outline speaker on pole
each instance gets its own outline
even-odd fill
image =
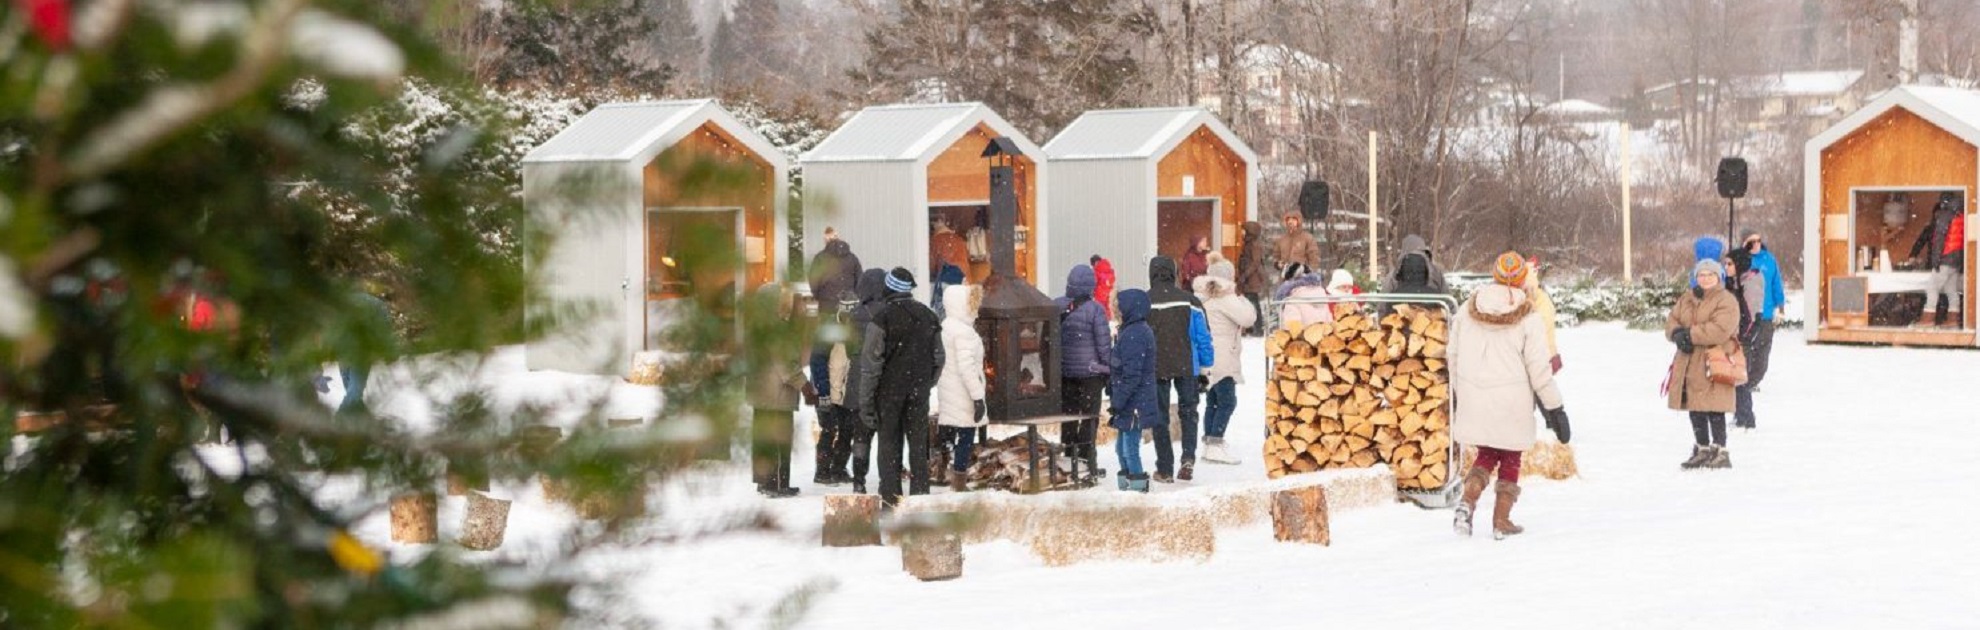
[[[1324,220],[1328,214],[1329,204],[1329,187],[1326,182],[1319,180],[1308,180],[1303,183],[1300,190],[1298,201],[1298,205],[1303,218],[1307,223],[1317,223]]]
[[[1748,171],[1747,164],[1744,159],[1736,157],[1726,157],[1719,162],[1715,178],[1719,196],[1729,199],[1739,198],[1745,196],[1747,187]]]

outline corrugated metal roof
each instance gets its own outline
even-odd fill
[[[1050,159],[1111,159],[1150,158],[1168,140],[1190,131],[1192,121],[1205,111],[1198,108],[1151,108],[1139,109],[1090,111],[1082,115],[1043,148]]]
[[[978,117],[978,109],[987,109],[979,103],[880,106],[861,110],[818,145],[800,158],[802,162],[853,161],[911,161],[919,158],[932,149],[934,144],[961,125],[973,123]]]
[[[613,161],[630,159],[678,126],[691,119],[697,111],[713,104],[711,98],[697,100],[606,104],[595,108],[525,156],[522,162],[585,161]]]

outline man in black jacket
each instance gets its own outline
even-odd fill
[[[1156,340],[1157,403],[1162,419],[1154,428],[1153,437],[1157,453],[1156,471],[1152,478],[1158,482],[1169,483],[1178,478],[1187,481],[1192,479],[1198,428],[1199,368],[1210,363],[1210,343],[1201,304],[1193,294],[1177,287],[1177,263],[1165,256],[1155,256],[1149,266],[1151,311],[1147,319]],[[1178,473],[1168,422],[1170,391],[1174,392],[1182,435],[1182,462]]]
[[[1934,210],[1931,226],[1920,234],[1909,255],[1914,262],[1922,262],[1932,275],[1927,287],[1925,309],[1935,309],[1934,326],[1945,326],[1949,307],[1938,299],[1943,293],[1953,305],[1961,305],[1964,267],[1964,228],[1963,205],[1957,192],[1943,192]]]
[[[940,338],[940,322],[930,308],[914,300],[911,292],[916,285],[912,275],[906,268],[895,267],[885,279],[885,306],[866,328],[860,363],[861,381],[858,389],[862,421],[878,431],[880,494],[885,505],[897,506],[901,495],[902,446],[905,440],[909,458],[910,494],[923,495],[929,492],[930,480],[928,448],[929,389],[937,382],[945,359]]]
[[[856,282],[855,303],[846,308],[852,323],[847,353],[851,361],[844,378],[845,392],[837,397],[843,406],[835,415],[841,429],[834,440],[835,463],[850,460],[851,470],[849,477],[855,494],[867,493],[866,476],[871,463],[874,428],[862,420],[860,393],[864,379],[859,364],[863,354],[865,334],[870,324],[885,308],[884,300],[886,271],[878,268],[863,271]]]

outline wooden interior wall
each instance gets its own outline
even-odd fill
[[[752,290],[774,279],[779,257],[783,252],[784,235],[775,234],[775,179],[778,175],[770,163],[754,153],[730,133],[709,121],[643,167],[644,207],[741,207],[745,213],[744,230],[747,237],[758,239],[763,243],[762,261],[746,265],[745,290]],[[697,160],[707,160],[706,164],[724,165],[738,168],[723,170],[697,168]]]
[[[1237,260],[1241,247],[1239,236],[1245,217],[1247,164],[1205,124],[1192,132],[1187,139],[1159,161],[1157,168],[1157,198],[1184,197],[1183,176],[1194,176],[1194,193],[1190,197],[1218,197],[1223,232],[1215,237],[1224,256],[1233,261]]]
[[[980,123],[947,148],[931,162],[928,168],[928,203],[933,204],[971,202],[987,204],[989,197],[988,171],[990,162],[981,156],[990,139],[1001,135]],[[1018,202],[1018,214],[1016,225],[1023,227],[1030,235],[1026,244],[1018,248],[1016,263],[1020,276],[1037,285],[1037,279],[1032,277],[1038,246],[1036,212],[1035,162],[1028,157],[1019,157],[1014,168]],[[987,265],[972,265],[969,275],[972,282],[980,281],[989,272]],[[967,226],[957,226],[958,232],[967,232]]]
[[[1971,211],[1980,149],[1900,107],[1874,119],[1821,152],[1821,215],[1846,215],[1850,209],[1850,188],[1874,186],[1964,187]],[[1849,241],[1825,239],[1820,247],[1822,278],[1813,282],[1821,291],[1819,303],[1823,320],[1827,322],[1827,277],[1848,274]],[[1967,289],[1962,310],[1967,328],[1973,325],[1974,256],[1968,256]]]

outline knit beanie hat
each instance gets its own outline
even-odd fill
[[[1496,282],[1509,287],[1522,288],[1529,272],[1529,268],[1524,257],[1516,252],[1510,251],[1500,255],[1494,265],[1493,275]]]
[[[1235,279],[1235,268],[1228,260],[1218,260],[1209,264],[1207,270],[1208,275],[1229,281]]]
[[[1351,273],[1344,269],[1336,269],[1332,272],[1327,289],[1331,291],[1337,291],[1345,289],[1352,289],[1355,285],[1355,281]]]
[[[910,292],[917,286],[912,273],[903,267],[894,267],[885,279],[885,284],[888,289],[895,292]]]
[[[1724,266],[1716,260],[1707,259],[1698,261],[1695,265],[1691,275],[1694,279],[1701,273],[1708,270],[1717,276],[1722,278],[1726,275]]]

